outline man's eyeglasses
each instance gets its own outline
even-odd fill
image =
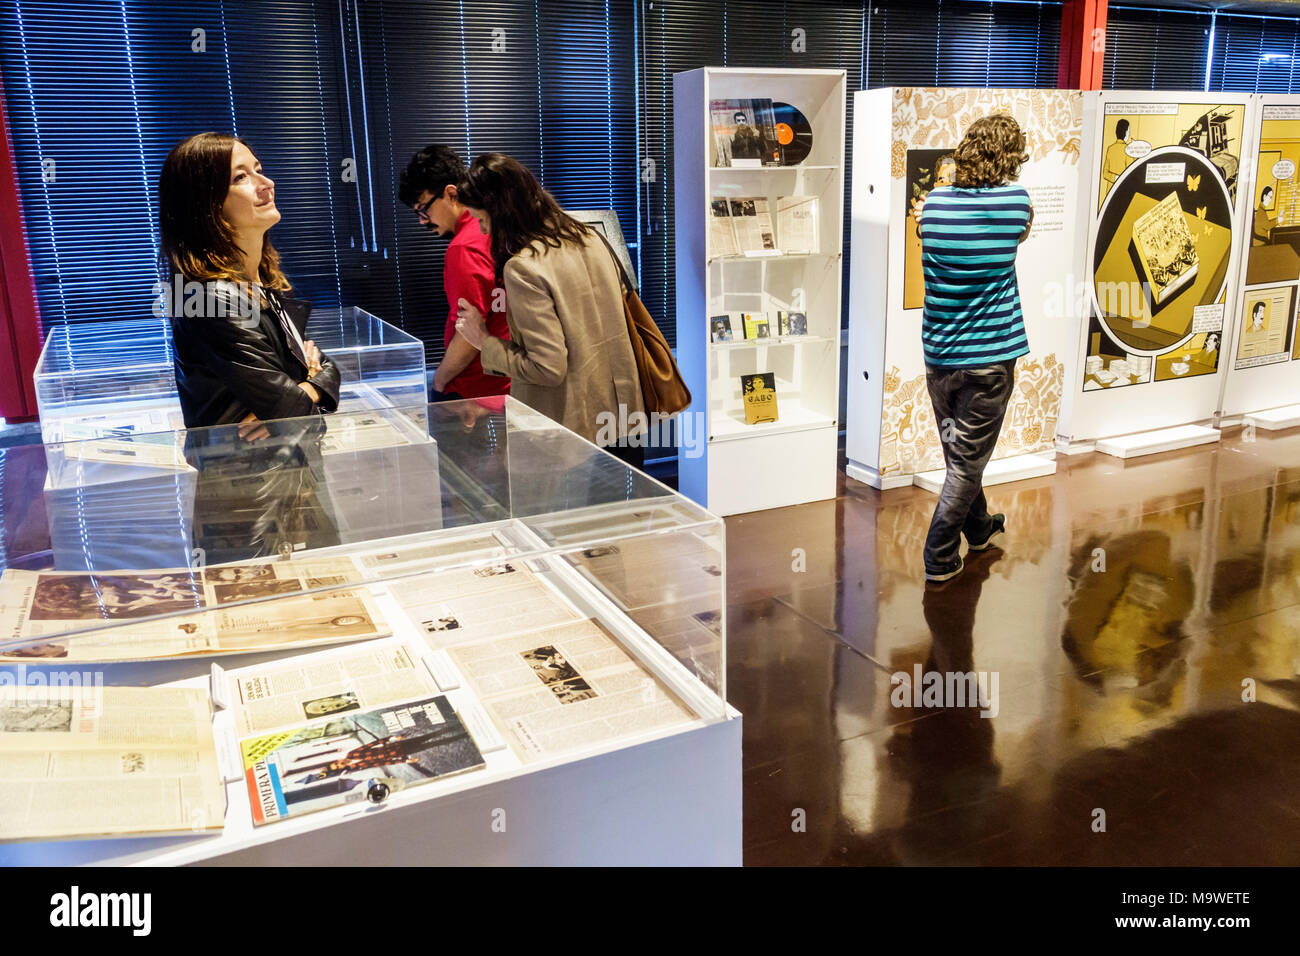
[[[434,196],[424,203],[413,206],[413,209],[420,221],[431,221],[431,217],[428,215],[428,211],[436,201],[438,197]]]

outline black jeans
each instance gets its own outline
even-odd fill
[[[965,534],[969,540],[982,541],[988,537],[992,526],[982,486],[983,473],[994,451],[1014,385],[1015,360],[987,366],[956,368],[927,365],[927,386],[938,425],[947,472],[924,546],[924,560],[927,571],[943,572],[954,566],[959,558],[961,534]]]

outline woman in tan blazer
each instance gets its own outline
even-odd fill
[[[499,284],[504,285],[506,315],[511,334],[509,342],[487,335],[482,313],[462,298],[457,330],[481,352],[482,366],[487,373],[511,377],[511,395],[638,468],[645,462],[641,439],[646,431],[644,402],[626,321],[620,275],[608,245],[592,229],[568,216],[525,166],[506,154],[486,153],[475,159],[457,195],[489,236]]]

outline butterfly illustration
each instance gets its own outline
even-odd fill
[[[1202,176],[1202,174],[1194,175],[1188,174],[1186,177],[1187,186],[1190,191],[1197,191],[1199,187]]]
[[[1197,207],[1196,212],[1197,217],[1203,220],[1206,218],[1207,211],[1207,207],[1203,206],[1201,207]]]

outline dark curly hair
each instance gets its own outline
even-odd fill
[[[1028,160],[1025,136],[1015,119],[1005,114],[991,114],[972,123],[953,155],[956,163],[955,185],[964,188],[981,188],[1004,185],[1016,178],[1022,165]]]
[[[466,176],[466,167],[460,156],[448,147],[437,144],[431,144],[415,154],[400,175],[398,194],[400,201],[408,207],[413,207],[421,194],[426,190],[435,198],[442,196],[447,185],[457,185]]]

